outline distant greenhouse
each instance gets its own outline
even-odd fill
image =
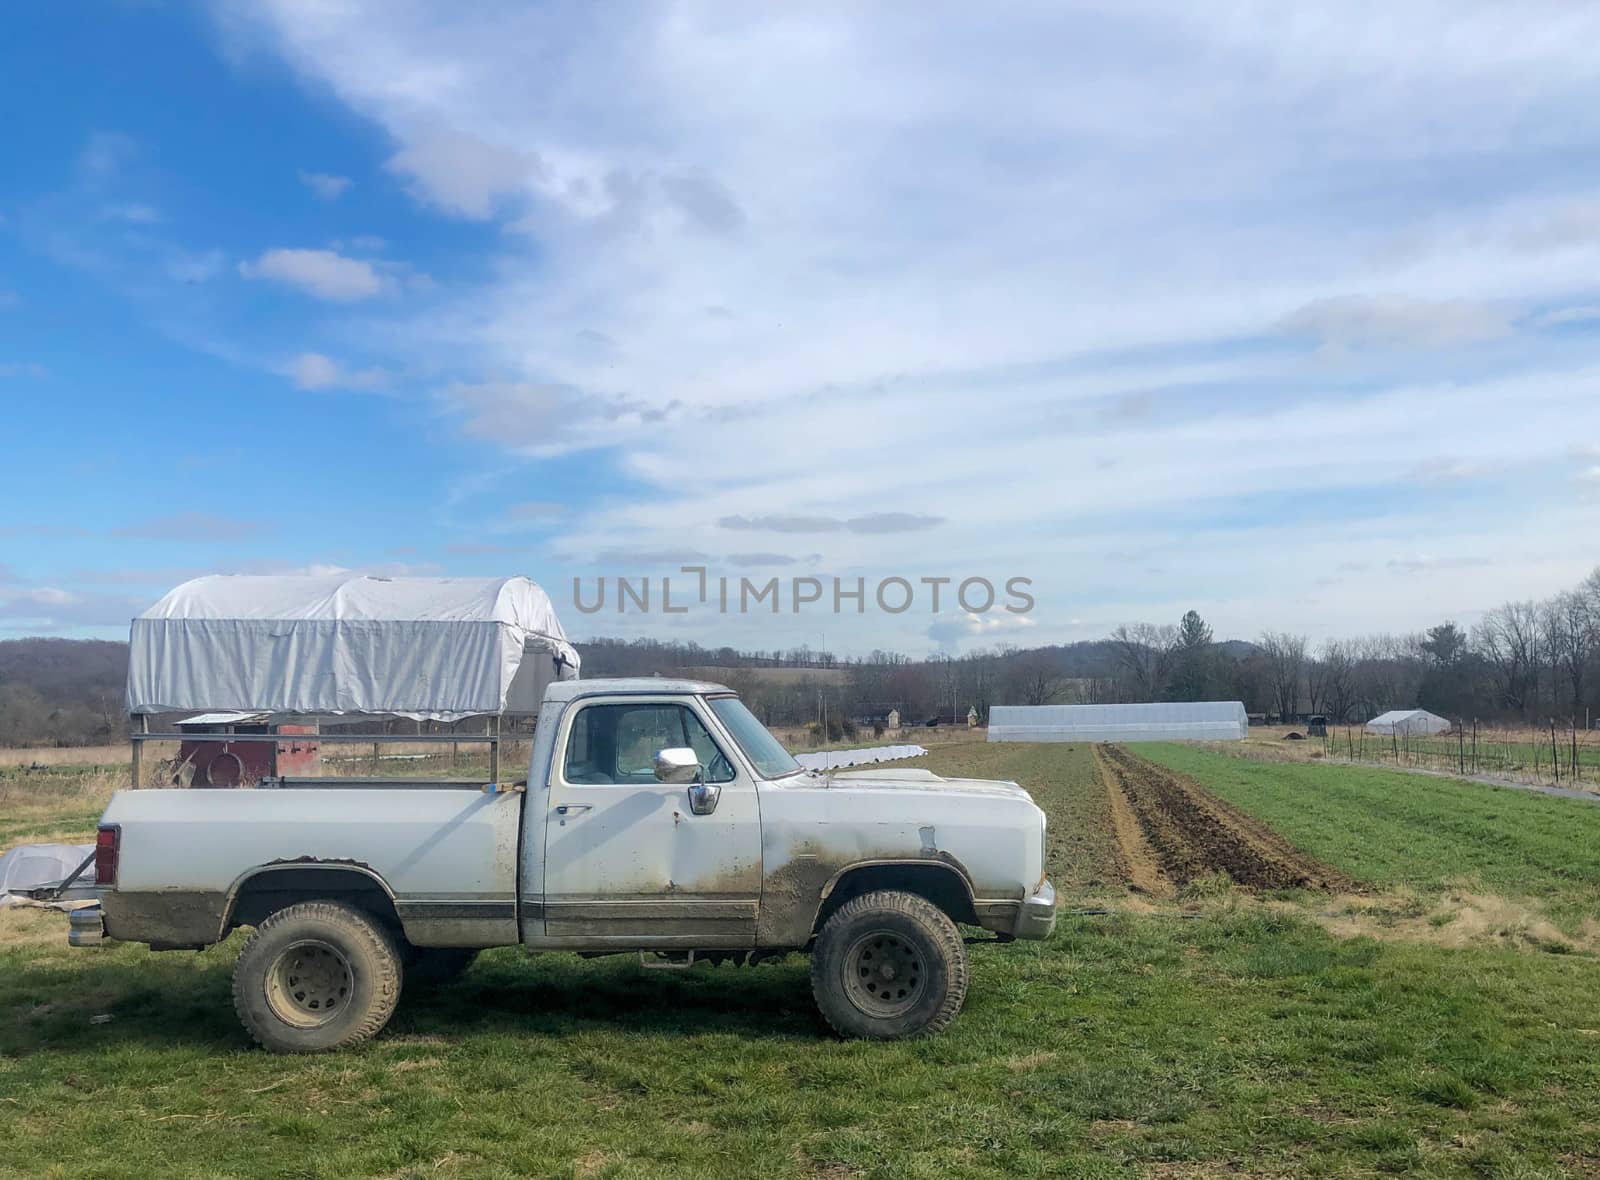
[[[1423,709],[1390,710],[1370,720],[1365,727],[1368,732],[1386,735],[1411,736],[1434,735],[1451,730],[1451,723],[1446,719]]]
[[[1249,730],[1244,705],[1238,701],[1212,701],[1054,706],[995,706],[990,711],[988,742],[1141,741],[1217,741],[1244,740]]]

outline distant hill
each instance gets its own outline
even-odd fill
[[[128,655],[126,642],[48,638],[27,638],[0,641],[0,745],[70,745],[95,744],[118,740],[127,731],[123,705]]]

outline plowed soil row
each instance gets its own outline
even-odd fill
[[[1197,783],[1111,744],[1095,748],[1116,813],[1119,793],[1131,811],[1142,840],[1119,832],[1122,856],[1131,867],[1153,854],[1165,879],[1179,888],[1198,878],[1223,873],[1242,886],[1263,889],[1304,888],[1351,889],[1349,878],[1294,847],[1274,830],[1219,799]],[[1154,892],[1151,882],[1137,880],[1132,883]]]

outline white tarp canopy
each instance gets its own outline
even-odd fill
[[[1248,732],[1248,720],[1243,704],[1237,701],[1215,701],[1043,706],[995,706],[989,711],[988,742],[1244,740]]]
[[[181,584],[131,623],[127,704],[132,714],[186,710],[242,710],[294,714],[385,714],[450,721],[473,715],[536,711],[549,681],[577,677],[579,661],[543,589],[527,578],[384,578],[368,576],[263,576],[215,575]]]
[[[1405,736],[1429,735],[1447,732],[1452,724],[1446,719],[1423,709],[1389,710],[1366,723],[1367,732]]]

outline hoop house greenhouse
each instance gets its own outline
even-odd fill
[[[1366,723],[1366,730],[1371,733],[1388,735],[1411,736],[1433,735],[1448,732],[1452,725],[1447,719],[1422,709],[1392,710],[1375,717]]]
[[[990,710],[988,742],[1141,741],[1210,741],[1243,740],[1248,734],[1246,709],[1239,701],[1215,701],[1049,706],[996,706]]]

